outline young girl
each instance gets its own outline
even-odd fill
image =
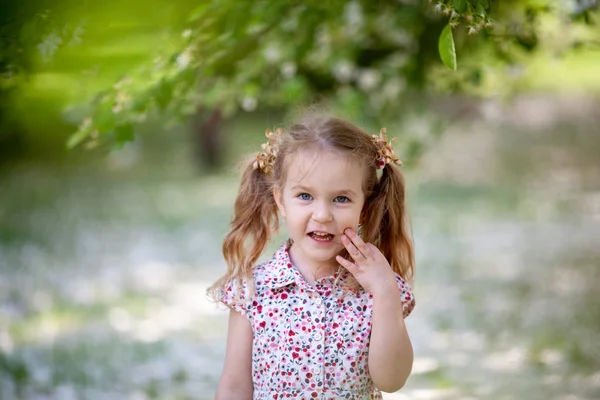
[[[408,284],[414,272],[413,246],[407,227],[403,178],[397,166],[401,165],[385,135],[371,136],[350,123],[338,119],[313,117],[284,131],[267,132],[268,141],[243,174],[230,231],[223,242],[223,253],[228,266],[227,273],[210,289],[213,297],[231,308],[224,368],[216,396],[217,400],[262,399],[381,399],[381,391],[394,392],[403,386],[412,368],[413,354],[404,319],[414,308],[414,297]],[[279,226],[279,216],[285,220],[289,238],[268,262],[255,266],[256,261]]]

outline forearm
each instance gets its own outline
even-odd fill
[[[400,389],[406,381],[412,369],[413,359],[413,351],[410,339],[404,323],[402,303],[399,295],[389,295],[390,291],[373,295],[373,315],[368,364],[371,377],[377,387],[386,392],[393,392]]]

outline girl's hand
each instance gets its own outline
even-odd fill
[[[397,285],[394,273],[389,263],[379,249],[371,243],[365,243],[351,228],[347,228],[341,238],[342,243],[345,247],[354,261],[354,263],[340,256],[336,256],[336,260],[353,275],[362,287],[367,291],[373,295],[386,294],[393,290],[397,290]]]

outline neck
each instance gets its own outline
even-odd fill
[[[294,252],[294,248],[292,245],[288,251],[291,262],[299,271],[307,282],[311,284],[315,284],[315,282],[321,278],[334,275],[339,265],[335,259],[319,264],[315,264],[302,259]]]

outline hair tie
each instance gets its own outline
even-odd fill
[[[392,142],[396,140],[396,138],[392,138],[389,142],[385,134],[387,129],[383,128],[380,131],[379,135],[372,135],[372,139],[378,149],[376,163],[377,169],[383,169],[388,163],[393,163],[399,166],[403,165],[402,161],[400,161],[398,157],[394,152]]]
[[[267,138],[267,142],[261,145],[263,152],[261,152],[256,155],[256,159],[253,164],[253,169],[259,169],[265,173],[270,174],[272,173],[277,154],[277,147],[276,142],[278,138],[282,133],[281,128],[278,128],[274,133],[267,128],[265,134]]]

